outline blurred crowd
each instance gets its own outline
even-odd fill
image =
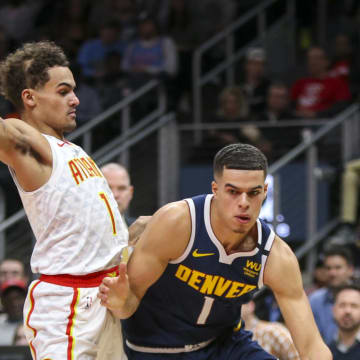
[[[68,57],[77,82],[76,92],[80,102],[77,112],[77,123],[82,125],[153,78],[162,80],[166,87],[169,109],[177,111],[179,121],[192,123],[192,57],[194,50],[259,2],[227,0],[205,0],[201,2],[186,0],[106,0],[100,3],[87,0],[66,0],[59,2],[48,0],[7,0],[0,3],[0,15],[2,19],[0,27],[0,59],[23,42],[44,39],[50,39],[61,45]],[[226,81],[220,77],[215,89],[204,88],[204,122],[221,124],[238,123],[238,129],[209,131],[205,134],[200,149],[196,148],[188,160],[192,162],[201,162],[212,157],[218,148],[235,141],[247,142],[257,146],[266,154],[271,162],[280,157],[301,140],[301,127],[278,127],[276,123],[294,120],[330,118],[358,99],[360,82],[358,59],[359,33],[357,29],[360,7],[352,0],[340,8],[340,1],[334,1],[328,9],[329,27],[333,33],[326,44],[315,44],[315,35],[311,37],[311,21],[316,15],[309,16],[308,7],[302,1],[297,4],[298,29],[297,40],[297,72],[278,74],[267,60],[273,56],[261,47],[249,48],[243,60],[236,64],[235,86],[225,86]],[[205,56],[203,63],[204,72],[211,69],[224,54],[224,46],[217,46]],[[0,112],[4,117],[16,116],[10,104],[1,98]],[[139,109],[145,114],[149,109],[146,99],[133,112],[131,117],[137,117]],[[108,140],[109,133],[102,130],[95,136],[102,145]],[[251,36],[240,32],[235,34],[235,44],[242,43]],[[108,132],[119,131],[118,124],[110,125]],[[339,11],[337,21],[331,17],[337,6]],[[269,124],[264,127],[256,126],[260,122]]]

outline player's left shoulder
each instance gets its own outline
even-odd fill
[[[264,284],[272,287],[276,284],[285,283],[285,282],[294,280],[298,277],[300,273],[299,266],[297,259],[294,253],[288,244],[278,236],[276,234],[273,244],[272,248],[269,255],[264,274]]]
[[[286,266],[287,261],[291,264],[294,260],[297,261],[294,253],[288,244],[282,239],[277,235],[275,235],[275,236],[269,257],[270,262],[273,258],[275,260],[278,265],[280,260],[280,262],[281,267]]]

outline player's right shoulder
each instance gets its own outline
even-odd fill
[[[9,165],[11,165],[11,161],[15,153],[20,150],[22,146],[25,146],[27,133],[27,125],[18,119],[12,118],[10,119],[0,119],[0,159]]]
[[[159,220],[163,223],[165,222],[172,226],[177,226],[185,224],[190,221],[190,215],[189,208],[186,201],[177,201],[169,203],[163,206],[154,214],[154,218]]]
[[[165,255],[172,259],[177,258],[184,250],[190,238],[191,232],[191,220],[188,207],[185,201],[177,201],[165,205],[158,210],[152,217],[145,229],[144,234],[139,240],[140,245],[142,242],[142,238],[147,239],[151,238],[151,241],[147,242],[152,246],[156,243],[156,248],[161,250]],[[174,243],[173,239],[177,239]]]
[[[13,166],[18,157],[29,155],[36,159],[40,159],[46,162],[51,159],[49,155],[51,155],[51,151],[48,142],[45,138],[39,131],[22,120],[14,118],[4,120],[0,119],[0,144],[1,160],[11,166]]]

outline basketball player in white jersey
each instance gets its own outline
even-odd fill
[[[100,358],[104,360],[121,358],[120,350],[111,347],[122,345],[117,333],[119,325],[105,308],[101,306],[97,296],[98,287],[104,276],[116,276],[122,249],[127,245],[128,233],[119,213],[116,202],[101,172],[92,159],[78,146],[66,140],[63,135],[76,127],[76,111],[79,101],[74,92],[75,82],[63,51],[53,43],[45,41],[24,45],[6,58],[0,65],[1,93],[16,106],[21,119],[0,119],[0,160],[8,165],[17,187],[37,241],[31,259],[31,270],[41,276],[31,283],[24,309],[25,331],[34,359],[71,360]],[[98,350],[102,343],[106,343],[105,352],[100,355]],[[112,337],[105,337],[106,332]]]

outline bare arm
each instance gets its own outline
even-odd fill
[[[323,341],[314,320],[312,312],[306,295],[304,291],[299,266],[296,257],[287,244],[276,236],[264,273],[264,284],[271,288],[279,305],[281,311],[302,360],[331,360],[332,356],[329,350]]]
[[[170,261],[179,257],[184,252],[189,240],[191,231],[191,223],[189,211],[187,204],[183,201],[167,204],[153,215],[136,245],[134,251],[129,260],[127,267],[127,273],[125,263],[120,266],[120,276],[115,278],[105,278],[99,289],[98,297],[101,299],[101,303],[112,311],[114,315],[120,318],[128,318],[135,312],[142,298],[145,294],[148,288],[160,278],[169,262]]]
[[[25,190],[30,191],[37,189],[47,181],[50,176],[52,167],[52,155],[50,146],[46,139],[41,135],[39,131],[25,123],[24,121],[17,119],[10,119],[4,120],[0,118],[0,160],[12,168],[16,172],[17,178],[20,184]]]

